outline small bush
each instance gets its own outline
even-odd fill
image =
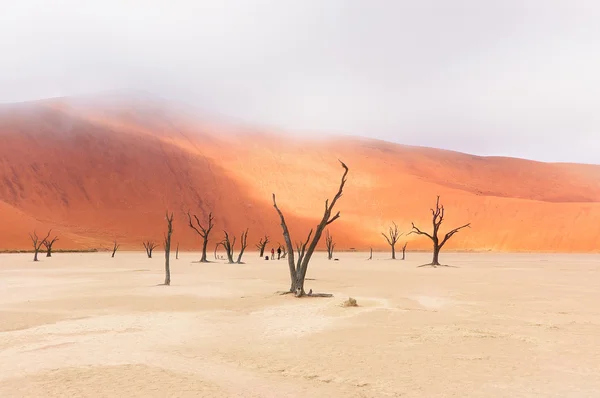
[[[358,305],[356,299],[349,297],[348,300],[347,300],[342,303],[342,307],[358,307]]]

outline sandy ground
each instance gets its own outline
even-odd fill
[[[149,260],[141,253],[117,253],[115,260],[106,254],[59,254],[35,264],[29,255],[0,255],[0,397],[110,397],[121,396],[158,397],[520,397],[599,397],[600,387],[600,255],[534,255],[444,254],[441,259],[457,268],[415,268],[430,256],[410,253],[408,262],[379,259],[366,261],[366,254],[339,253],[340,261],[326,261],[323,253],[317,254],[309,270],[307,288],[335,294],[335,298],[295,298],[273,294],[289,286],[286,263],[260,260],[255,253],[248,253],[245,265],[193,263],[199,255],[187,252],[172,264],[172,287],[155,286],[163,281],[163,252]],[[340,305],[349,295],[357,299],[360,307],[343,309]]]

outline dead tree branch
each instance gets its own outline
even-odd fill
[[[152,258],[152,253],[153,251],[158,245],[152,241],[148,240],[148,241],[143,242],[144,247],[146,251],[148,258]]]
[[[113,246],[112,255],[111,253],[111,258],[114,258],[115,256],[115,254],[118,249],[120,245],[118,244],[116,240],[115,239]]]
[[[405,243],[402,249],[402,260],[405,260],[406,247],[407,247],[408,242],[405,242]]]
[[[237,264],[243,264],[242,261],[242,257],[247,246],[247,241],[248,229],[245,230],[247,231],[242,232],[241,237],[241,249],[237,259]]]
[[[333,252],[336,244],[333,241],[333,239],[329,232],[329,230],[327,230],[326,233],[326,245],[328,256],[328,260],[332,260],[333,256]]]
[[[393,226],[390,226],[387,234],[383,233],[384,232],[381,233],[384,237],[389,245],[391,246],[392,255],[392,259],[396,260],[396,256],[395,245],[399,239],[399,238],[404,234],[399,232],[398,228],[395,222],[393,222]]]
[[[264,238],[260,238],[260,240],[258,244],[256,244],[256,246],[259,251],[259,257],[263,258],[265,248],[270,241],[268,236],[266,235],[265,234]]]
[[[52,230],[49,230],[47,234],[44,238],[40,240],[35,231],[34,229],[34,232],[29,234],[30,238],[31,238],[34,249],[34,257],[33,261],[35,262],[39,261],[38,258],[38,254],[41,247],[46,241],[50,235]]]
[[[465,228],[470,227],[470,223],[461,226],[453,229],[445,234],[444,238],[440,241],[438,235],[440,227],[443,222],[445,214],[445,210],[443,205],[440,205],[440,196],[437,197],[435,210],[431,208],[433,230],[431,234],[423,231],[412,223],[412,230],[410,234],[424,235],[432,241],[433,245],[433,258],[431,263],[426,265],[440,266],[439,259],[439,253],[448,240],[458,232]]]
[[[171,281],[170,264],[170,258],[171,240],[173,229],[172,223],[173,221],[174,215],[172,212],[169,216],[168,210],[166,213],[167,227],[167,232],[164,238],[165,256],[165,278],[164,285],[169,286]]]
[[[225,230],[224,233],[224,238],[221,242],[226,251],[227,257],[230,264],[234,264],[233,254],[234,246],[236,241],[236,237],[234,235],[233,240],[232,242],[227,232]]]
[[[210,233],[214,226],[214,219],[212,213],[213,212],[209,213],[207,226],[202,225],[197,216],[193,215],[194,222],[192,219],[192,216],[188,210],[187,214],[188,218],[188,224],[202,239],[202,255],[200,261],[204,263],[208,262],[206,255],[206,252]]]
[[[287,256],[291,282],[290,291],[294,293],[297,297],[301,297],[305,295],[304,284],[309,263],[313,253],[319,241],[326,226],[332,223],[340,217],[340,211],[332,215],[333,210],[337,202],[342,195],[349,169],[341,160],[340,162],[344,170],[341,180],[339,188],[331,203],[326,199],[324,213],[320,222],[314,231],[314,235],[311,240],[313,229],[309,233],[306,241],[301,248],[299,257],[297,263],[295,262],[294,249],[288,228],[283,214],[277,205],[275,194],[273,194],[273,205],[279,216],[288,254]]]
[[[52,250],[53,244],[59,239],[56,235],[53,239],[49,240],[47,239],[43,241],[42,242],[46,249],[46,257],[51,257]]]

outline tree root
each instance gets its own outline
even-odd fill
[[[314,293],[310,292],[304,296],[309,297],[319,297],[328,298],[333,297],[333,294],[325,293]]]

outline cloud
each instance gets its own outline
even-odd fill
[[[0,102],[7,102],[125,88],[141,89],[215,113],[261,125],[270,125],[307,134],[338,133],[368,136],[415,145],[433,146],[487,155],[511,155],[546,160],[600,162],[600,113],[594,110],[600,98],[600,26],[600,4],[594,1],[468,1],[304,0],[124,1],[22,0],[3,4],[0,16]]]

